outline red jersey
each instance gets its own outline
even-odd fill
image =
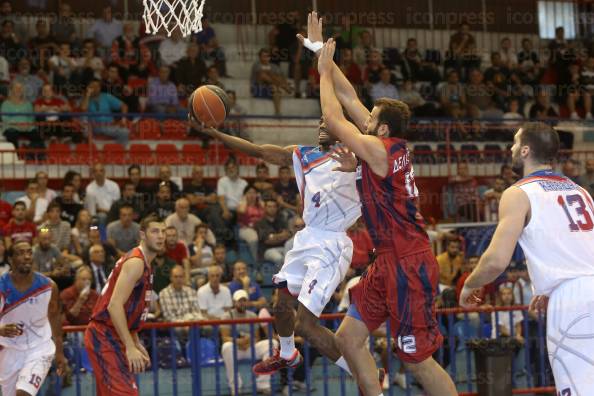
[[[183,266],[183,260],[189,257],[188,249],[184,242],[178,241],[174,248],[166,247],[165,255],[174,261],[178,264]]]
[[[37,236],[37,228],[35,224],[28,221],[18,224],[13,219],[8,222],[5,226],[3,230],[3,235],[11,238],[12,243],[19,241],[27,241],[32,243],[34,238]]]
[[[9,203],[5,201],[0,199],[0,232],[1,232],[4,226],[8,223],[12,216],[12,207]]]
[[[91,322],[97,324],[102,324],[112,329],[115,329],[107,308],[112,296],[114,288],[123,265],[126,261],[132,258],[141,258],[144,262],[144,271],[142,276],[136,283],[130,296],[124,305],[124,309],[127,320],[128,327],[131,332],[138,332],[146,319],[148,312],[151,296],[153,276],[151,272],[150,264],[146,262],[143,252],[138,246],[118,260],[108,279],[107,283],[101,292],[101,294],[93,310]]]
[[[362,202],[362,215],[375,247],[379,251],[393,250],[397,257],[404,257],[431,249],[428,237],[423,227],[423,219],[417,208],[418,190],[415,184],[413,167],[410,158],[410,154],[405,140],[397,138],[380,138],[386,149],[389,168],[387,176],[383,178],[375,174],[366,162],[362,161],[357,170],[357,188]]]

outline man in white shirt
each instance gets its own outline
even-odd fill
[[[196,226],[202,223],[201,219],[190,213],[190,203],[188,199],[184,198],[180,198],[175,203],[175,212],[168,216],[165,220],[166,226],[174,226],[177,230],[179,239],[185,242],[185,244],[189,246],[194,242]],[[214,234],[209,230],[207,234],[207,243],[214,246],[216,242]]]
[[[38,190],[38,183],[36,179],[32,179],[28,181],[26,191],[26,195],[19,198],[16,200],[25,203],[27,210],[26,215],[28,220],[32,220],[36,224],[40,224],[43,222],[45,213],[46,213],[49,202],[44,198],[39,195]]]
[[[211,266],[208,270],[208,283],[202,286],[198,291],[198,304],[201,310],[202,317],[206,319],[221,319],[225,312],[229,311],[233,305],[230,290],[225,286],[220,284],[222,273],[222,269],[217,266]]]
[[[230,221],[233,217],[233,212],[235,212],[243,195],[244,190],[247,185],[247,181],[239,177],[239,172],[237,164],[233,161],[229,160],[225,165],[225,173],[226,175],[220,178],[217,183],[217,194],[222,211],[223,220]]]
[[[38,183],[38,192],[40,196],[44,198],[49,202],[50,202],[57,197],[57,192],[52,189],[48,188],[47,183],[48,185],[48,175],[45,171],[40,171],[36,173],[35,178]]]
[[[399,99],[398,91],[395,85],[391,83],[392,74],[388,68],[383,68],[380,73],[380,81],[376,83],[372,84],[370,91],[370,95],[373,101],[375,101],[381,98]]]
[[[120,190],[118,185],[114,182],[106,178],[103,164],[98,163],[93,166],[92,172],[94,179],[86,188],[85,207],[92,216],[97,216],[100,221],[104,222],[112,204],[120,199]]]
[[[108,5],[103,8],[103,19],[97,19],[95,22],[87,32],[87,37],[92,38],[102,47],[106,48],[110,48],[115,39],[123,34],[123,24],[119,21],[112,18],[112,9],[110,5]]]
[[[163,65],[170,66],[174,65],[178,61],[185,56],[187,47],[187,42],[181,39],[180,34],[177,30],[172,32],[172,36],[167,38],[160,43],[158,51]]]

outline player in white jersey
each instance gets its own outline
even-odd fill
[[[503,193],[499,208],[499,223],[489,247],[482,257],[477,267],[466,281],[460,297],[460,305],[473,306],[479,303],[477,293],[481,287],[495,280],[505,269],[509,263],[515,246],[519,242],[526,256],[529,273],[536,296],[531,303],[531,309],[543,309],[547,304],[547,348],[558,394],[562,396],[594,396],[594,293],[591,288],[594,282],[594,208],[590,194],[566,177],[553,171],[551,164],[558,154],[559,140],[557,133],[549,126],[543,123],[530,122],[525,124],[515,135],[512,150],[512,159],[516,167],[523,167],[524,178]]]
[[[223,142],[230,147],[279,166],[293,165],[303,204],[303,216],[306,227],[295,235],[293,249],[287,253],[282,269],[272,278],[280,293],[274,308],[275,325],[280,338],[280,351],[273,356],[255,365],[253,370],[256,375],[267,375],[287,367],[296,367],[304,360],[294,344],[294,332],[304,337],[321,353],[349,372],[348,365],[341,355],[332,332],[319,324],[319,317],[349,268],[353,251],[352,242],[345,232],[361,216],[360,201],[355,185],[355,172],[334,172],[342,166],[333,156],[336,149],[336,141],[328,132],[322,118],[318,127],[319,146],[294,146],[256,145],[240,138],[229,136],[213,129],[206,129],[204,133]],[[295,298],[298,302],[297,315],[293,314]],[[202,128],[194,121],[189,121],[197,130]]]
[[[0,277],[0,384],[3,396],[19,396],[36,395],[42,385],[55,357],[58,375],[61,375],[67,364],[63,354],[62,337],[62,324],[58,288],[52,280],[39,273],[33,271],[32,248],[28,241],[14,243],[8,250],[8,254],[11,270]]]

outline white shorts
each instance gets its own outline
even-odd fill
[[[589,396],[594,395],[594,295],[590,289],[594,283],[594,277],[582,277],[563,282],[550,295],[547,312],[547,348],[558,394],[562,396]]]
[[[273,283],[278,287],[286,287],[293,296],[298,296],[298,301],[316,316],[320,316],[324,308],[331,298],[336,289],[344,278],[349,268],[353,252],[353,245],[351,240],[345,232],[332,232],[306,227],[295,235],[293,248],[287,254],[280,272],[273,276]]]
[[[52,340],[35,349],[23,351],[7,348],[0,349],[0,384],[2,391],[2,396],[14,396],[17,390],[22,390],[33,396],[37,394],[43,383],[53,362],[55,351],[55,345]]]

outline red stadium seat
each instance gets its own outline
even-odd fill
[[[145,144],[131,144],[129,151],[129,157],[131,162],[135,164],[153,164],[153,154],[151,149],[149,145]]]
[[[186,122],[179,120],[165,120],[163,123],[163,138],[168,139],[185,139],[187,135],[187,131],[188,127]]]
[[[191,164],[204,165],[206,162],[206,156],[203,150],[201,145],[197,144],[184,144],[182,148],[182,162],[186,164]]]
[[[94,144],[84,143],[78,143],[75,147],[73,158],[74,163],[83,164],[90,164],[94,162],[101,161],[99,153],[96,146]]]
[[[50,164],[59,164],[70,163],[72,159],[71,155],[71,151],[69,145],[61,143],[50,143],[47,150],[48,156],[47,154],[47,159]]]
[[[125,164],[126,155],[124,147],[120,144],[116,143],[108,143],[103,146],[102,158],[105,163],[112,164]]]
[[[180,163],[180,157],[176,145],[172,144],[165,143],[163,144],[157,144],[156,149],[156,160],[158,164],[176,164]]]
[[[161,129],[160,122],[155,119],[143,119],[138,122],[138,135],[137,133],[139,139],[148,140],[155,140],[160,139],[161,135]]]
[[[223,145],[217,144],[211,144],[208,149],[207,154],[208,162],[209,164],[220,165],[224,164],[228,160],[230,153],[229,149]]]

